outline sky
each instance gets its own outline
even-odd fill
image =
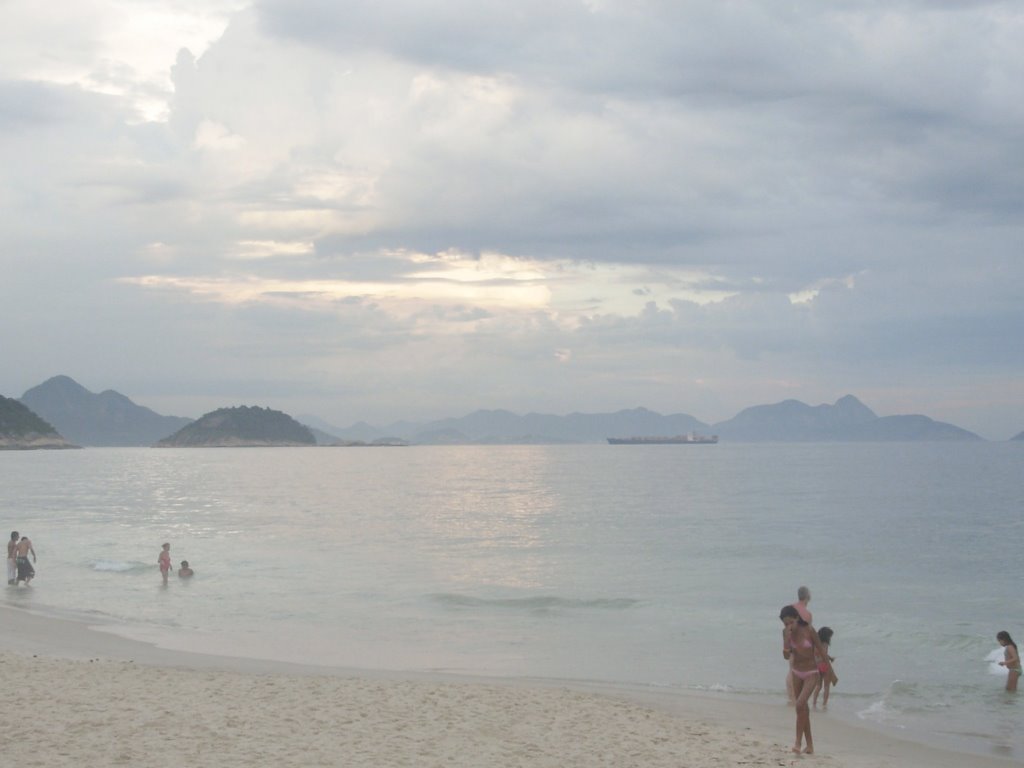
[[[13,397],[59,373],[95,392],[112,388],[161,413],[194,417],[226,405],[263,405],[341,425],[460,416],[482,407],[561,414],[639,407],[716,422],[749,406],[794,398],[815,406],[852,393],[880,415],[923,413],[1002,441],[1024,429],[1024,7],[1015,0],[620,0],[81,0],[47,3],[0,0],[0,393]]]

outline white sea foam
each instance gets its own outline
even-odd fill
[[[876,722],[889,722],[892,718],[892,713],[884,697],[874,701],[868,706],[858,711],[857,715],[860,719]]]
[[[704,689],[711,692],[724,693],[730,692],[735,689],[731,686],[726,684],[720,683],[715,683],[705,687]]]
[[[1007,673],[1005,666],[1000,666],[999,662],[1005,661],[1005,650],[1001,647],[991,651],[986,657],[988,664],[988,670],[990,674],[1002,676],[1006,677]]]
[[[125,572],[138,569],[142,567],[141,563],[106,560],[101,560],[93,563],[92,566],[93,570],[101,572]]]

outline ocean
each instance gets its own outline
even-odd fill
[[[999,629],[1024,639],[1024,610],[1019,579],[1024,527],[1024,443],[722,444],[711,446],[495,446],[251,449],[104,449],[0,453],[0,511],[8,528],[31,536],[39,558],[32,586],[5,589],[5,604],[49,615],[81,619],[126,636],[173,648],[352,668],[603,682],[776,703],[785,700],[779,610],[803,583],[811,588],[815,626],[832,626],[838,680],[827,714],[940,747],[1024,759],[1024,698],[1004,692],[1005,673],[992,663]],[[172,561],[189,560],[197,575],[162,586],[155,560],[164,541],[170,542]]]

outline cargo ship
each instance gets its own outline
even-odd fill
[[[655,436],[615,438],[611,437],[607,438],[608,443],[612,445],[638,445],[661,444],[716,444],[718,440],[718,435],[699,435],[692,433],[687,435],[681,435],[669,437]]]

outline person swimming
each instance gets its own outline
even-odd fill
[[[179,578],[188,578],[194,576],[194,571],[189,565],[188,560],[182,560],[179,567],[178,574]]]

